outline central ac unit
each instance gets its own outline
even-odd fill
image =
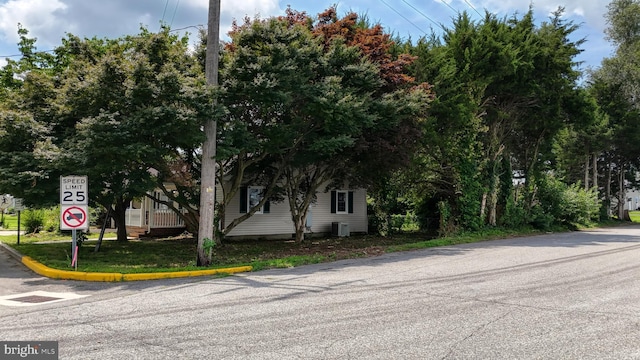
[[[349,225],[348,223],[340,222],[333,222],[332,225],[332,235],[335,236],[342,237],[346,237],[350,236],[350,232]]]

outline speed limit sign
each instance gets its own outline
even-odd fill
[[[61,177],[60,188],[60,205],[88,205],[88,181],[87,176],[65,176]]]

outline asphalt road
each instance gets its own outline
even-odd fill
[[[59,340],[60,359],[640,359],[640,226],[618,228],[494,241],[287,269],[243,274],[224,278],[162,280],[139,283],[87,284],[31,278],[29,288],[47,286],[90,296],[79,299],[19,308],[0,306],[0,340]]]

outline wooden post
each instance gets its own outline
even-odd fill
[[[216,138],[217,126],[215,118],[206,122],[204,129],[206,136],[202,152],[200,206],[199,213],[200,217],[199,224],[197,254],[197,266],[209,266],[211,262],[211,252],[206,253],[204,246],[205,239],[209,239],[215,242],[214,221],[216,161]],[[207,43],[205,73],[208,87],[216,87],[218,83],[219,43],[220,0],[209,0]]]

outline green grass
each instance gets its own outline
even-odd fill
[[[94,252],[95,241],[88,241],[79,249],[78,260],[78,271],[95,272],[107,272],[130,273],[153,272],[180,271],[197,269],[193,260],[196,253],[196,247],[194,241],[174,240],[165,241],[130,241],[126,242],[108,241],[103,242],[99,252]],[[66,270],[70,269],[71,257],[71,245],[70,241],[39,244],[33,243],[9,244],[17,251],[38,261],[49,267]]]
[[[213,268],[231,267],[249,265],[258,270],[273,268],[286,268],[345,259],[379,255],[388,252],[404,251],[514,237],[535,234],[541,232],[525,229],[519,231],[492,229],[480,232],[460,234],[453,237],[435,238],[419,233],[405,233],[387,237],[371,236],[355,236],[344,238],[311,239],[301,243],[290,241],[261,240],[247,241],[230,241],[214,248]],[[179,239],[149,240],[121,242],[110,240],[103,242],[99,252],[94,252],[95,240],[89,240],[79,249],[78,271],[130,273],[179,271],[203,269],[195,266],[196,254],[196,240],[189,238]],[[36,234],[21,237],[21,245],[16,245],[16,236],[8,236],[0,237],[1,241],[11,246],[24,255],[28,256],[49,267],[64,270],[71,270],[71,236],[66,236],[47,234]],[[91,234],[95,238],[99,234]]]
[[[634,222],[640,223],[640,211],[630,211],[629,214],[631,221]]]
[[[471,233],[463,233],[455,236],[432,239],[424,241],[419,241],[412,243],[390,246],[387,248],[387,252],[394,252],[414,250],[437,247],[454,245],[500,239],[517,237],[537,234],[541,233],[539,231],[530,229],[514,230],[492,229]]]
[[[18,226],[18,222],[17,215],[9,214],[4,214],[4,220],[2,225],[2,229],[7,230],[16,230],[17,232]]]
[[[70,232],[59,233],[39,232],[41,233],[29,234],[22,234],[20,237],[20,244],[27,244],[41,242],[69,242],[72,240],[72,236]],[[0,235],[0,241],[9,244],[17,242],[17,228],[8,230],[16,230],[16,233],[11,235]],[[87,238],[95,240],[99,238],[99,232],[95,232],[87,234]],[[115,237],[115,234],[105,234],[105,238],[108,237]]]

